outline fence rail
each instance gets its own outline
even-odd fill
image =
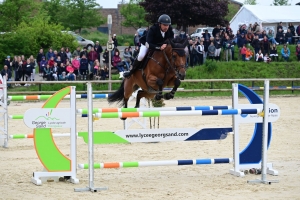
[[[182,80],[182,83],[210,83],[210,88],[204,89],[191,89],[185,88],[184,90],[180,90],[177,92],[212,92],[210,93],[217,92],[228,92],[233,90],[231,88],[225,89],[227,88],[214,88],[214,83],[219,82],[239,83],[242,82],[251,82],[251,85],[246,85],[253,88],[253,90],[261,91],[264,89],[255,86],[255,82],[262,82],[266,79],[260,78],[252,78],[250,79],[192,79]],[[86,85],[87,82],[92,82],[90,83],[94,84],[121,83],[121,80],[102,80],[100,81],[36,81],[32,82],[24,81],[8,81],[9,84],[34,84],[39,86],[37,91],[8,91],[8,95],[17,95],[28,94],[32,95],[45,94],[52,94],[57,91],[42,91],[42,85],[45,84],[51,85],[59,83],[60,84],[67,84],[71,85],[78,84],[82,84]],[[271,91],[283,91],[285,90],[292,91],[292,93],[297,90],[299,91],[300,89],[299,87],[294,87],[294,82],[297,81],[300,86],[300,78],[269,78],[270,82],[275,81],[279,82],[286,81],[291,81],[291,85],[287,88],[270,88]],[[94,90],[94,93],[111,93],[116,90]],[[78,94],[86,93],[86,91],[77,91]]]

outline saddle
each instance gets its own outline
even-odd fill
[[[141,65],[139,66],[139,70],[144,70],[146,67],[148,62],[152,56],[155,51],[156,50],[151,50],[151,48],[143,59]]]

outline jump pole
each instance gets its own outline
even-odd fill
[[[266,184],[277,183],[280,181],[278,180],[267,180],[267,149],[268,143],[267,145],[268,137],[268,125],[269,119],[268,121],[269,115],[269,80],[265,80],[264,85],[264,94],[263,101],[264,110],[263,117],[263,121],[262,148],[262,152],[261,171],[261,179],[251,180],[248,181],[248,183],[261,183]]]
[[[2,97],[0,97],[0,106],[1,106],[0,110],[2,114],[0,114],[2,119],[2,120],[0,119],[1,124],[0,127],[0,146],[5,147],[3,148],[8,148],[8,142],[9,138],[8,129],[8,121],[7,102],[8,104],[7,95],[7,85],[6,76],[2,77],[1,73],[0,75],[0,90],[2,90]]]
[[[89,169],[89,186],[88,186],[85,188],[75,188],[74,191],[77,192],[81,192],[88,191],[95,192],[108,189],[107,187],[103,187],[99,188],[94,187],[94,154],[93,131],[93,112],[92,114],[93,104],[92,91],[92,86],[90,82],[88,82],[87,85],[88,103],[87,105],[89,110],[88,111],[88,139],[89,137],[88,143],[88,147],[89,165],[91,166]],[[77,109],[73,110],[76,111],[76,110]]]

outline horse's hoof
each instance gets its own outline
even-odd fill
[[[126,120],[128,118],[119,118],[122,120]]]
[[[163,95],[157,95],[159,94],[155,95],[155,100],[159,101],[160,100],[163,98]]]
[[[174,98],[174,96],[169,93],[165,93],[164,95],[164,99],[167,100],[169,100]]]

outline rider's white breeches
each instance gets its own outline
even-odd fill
[[[141,44],[140,50],[137,58],[138,61],[142,61],[146,54],[147,54],[148,50],[148,49],[145,45]]]

